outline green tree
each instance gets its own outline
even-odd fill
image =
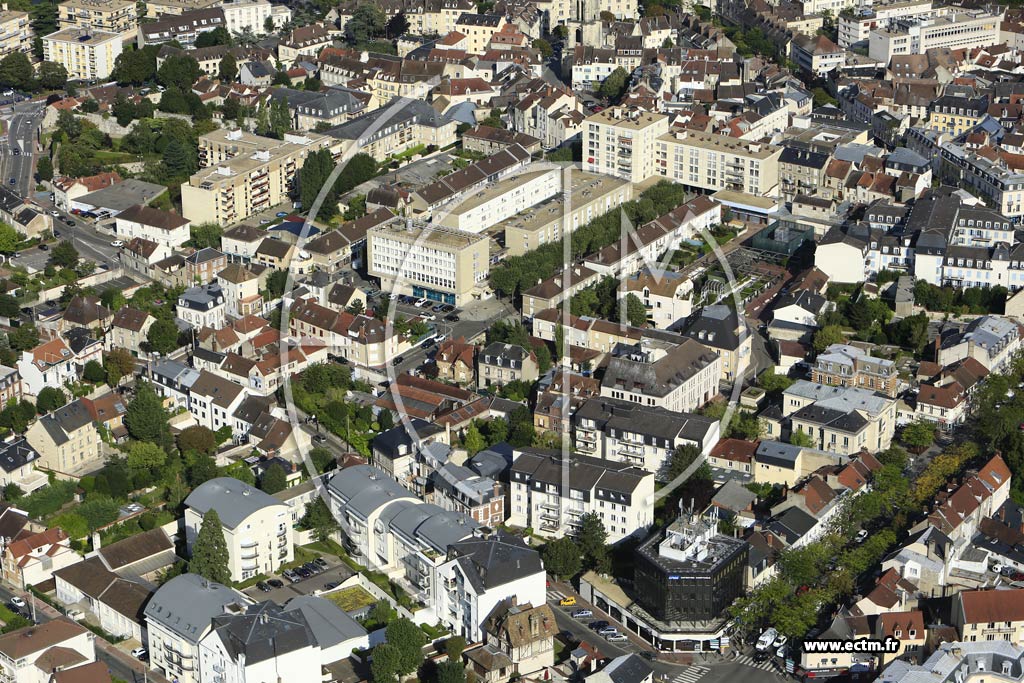
[[[634,294],[630,293],[625,297],[626,307],[626,317],[630,325],[637,327],[644,327],[647,323],[647,312],[642,301]]]
[[[372,41],[383,32],[386,20],[383,12],[377,5],[369,3],[360,3],[354,10],[352,16],[346,24],[345,33],[347,42],[354,45],[362,45]]]
[[[190,145],[179,140],[175,139],[170,141],[164,151],[162,166],[163,173],[166,178],[183,178],[189,176],[198,169],[198,159],[194,148]]]
[[[141,86],[148,81],[153,79],[157,72],[156,59],[156,54],[161,45],[152,45],[136,50],[124,51],[116,58],[113,71],[111,76],[120,83],[125,85],[129,84]]]
[[[174,87],[182,92],[189,91],[202,72],[196,59],[188,55],[174,55],[167,58],[157,70],[157,79],[168,88]]]
[[[598,89],[598,93],[602,96],[613,102],[617,102],[625,92],[628,82],[628,74],[623,67],[617,67],[601,84]]]
[[[563,537],[553,540],[544,545],[542,552],[545,567],[553,575],[562,579],[568,579],[579,573],[582,567],[582,555],[579,547],[570,537]]]
[[[193,425],[181,431],[177,440],[179,450],[184,453],[192,451],[208,455],[212,455],[216,452],[217,446],[217,438],[213,431],[206,427],[201,425]]]
[[[373,606],[368,616],[369,620],[375,624],[384,626],[392,621],[396,617],[396,613],[389,602],[384,599],[380,599]]]
[[[128,404],[124,420],[126,428],[133,439],[157,444],[165,451],[169,452],[173,444],[170,433],[167,413],[163,406],[162,401],[148,382],[139,382],[136,388],[135,395]]]
[[[397,38],[407,33],[410,29],[410,24],[406,16],[404,11],[400,11],[389,19],[385,26],[385,38]]]
[[[598,513],[589,512],[580,516],[580,527],[576,537],[576,541],[582,555],[584,568],[594,570],[600,573],[607,573],[610,569],[610,560],[608,552],[607,540],[608,534]]]
[[[21,240],[21,236],[15,228],[4,222],[0,222],[0,252],[7,254],[15,252],[18,244]]]
[[[537,50],[538,50],[543,59],[547,60],[553,56],[554,52],[552,46],[548,41],[541,38],[538,38],[532,41],[532,47]]]
[[[24,325],[7,332],[9,346],[12,350],[18,352],[31,350],[39,344],[40,338],[37,328],[33,325]]]
[[[298,521],[301,529],[313,531],[316,539],[323,542],[329,539],[334,532],[338,530],[339,524],[322,497],[317,496],[314,500],[306,505],[304,516]]]
[[[217,583],[226,584],[232,581],[229,566],[229,556],[220,518],[216,510],[211,508],[204,514],[199,532],[193,545],[191,558],[189,564],[189,571]]]
[[[437,683],[466,683],[466,671],[464,665],[459,660],[450,660],[440,663],[437,667]]]
[[[39,157],[36,168],[36,176],[39,181],[50,181],[53,177],[53,165],[49,156],[44,155]]]
[[[158,318],[150,327],[147,333],[147,339],[150,349],[154,352],[165,355],[178,348],[178,340],[179,332],[177,327],[173,321],[163,318]]]
[[[284,490],[287,486],[286,474],[280,464],[273,462],[265,471],[260,481],[260,488],[265,492],[271,494]]]
[[[810,447],[814,446],[814,442],[812,438],[807,432],[796,430],[791,433],[789,443],[795,446],[804,447]]]
[[[918,420],[907,425],[903,428],[900,437],[901,443],[913,452],[921,453],[930,446],[934,441],[936,434],[936,424],[925,420]]]
[[[0,84],[10,87],[25,90],[33,89],[34,73],[31,62],[26,54],[19,51],[15,51],[8,54],[0,60]]]
[[[135,367],[135,360],[130,351],[122,348],[114,348],[104,356],[104,365],[106,373],[106,380],[109,386],[114,387],[118,385],[122,378],[133,375]]]
[[[85,365],[83,369],[83,379],[94,384],[102,383],[106,381],[107,375],[106,371],[103,366],[97,360],[90,360]]]
[[[61,389],[56,387],[46,386],[39,393],[37,399],[37,409],[41,415],[54,411],[64,406],[67,402],[67,397]]]
[[[237,61],[234,56],[229,53],[223,57],[220,63],[218,72],[219,78],[222,82],[233,83],[238,76],[238,70]]]
[[[196,48],[219,46],[230,46],[232,43],[231,35],[225,27],[221,26],[209,31],[204,32],[196,37],[194,44]]]
[[[389,642],[384,642],[373,649],[370,669],[372,680],[376,683],[398,683],[398,673],[401,667],[401,653],[398,646]]]
[[[132,443],[129,449],[126,461],[128,468],[134,471],[147,470],[157,472],[166,465],[167,457],[166,452],[156,444],[149,442],[137,441]]]
[[[422,649],[426,642],[426,634],[412,622],[405,618],[400,618],[389,623],[386,628],[385,635],[387,643],[395,645],[399,652],[399,657],[397,673],[401,675],[409,674],[417,670],[424,658]]]
[[[56,90],[63,89],[68,80],[68,74],[66,69],[62,64],[50,61],[43,61],[40,66],[38,78],[40,86],[45,89],[52,90]]]
[[[190,240],[193,246],[198,249],[205,248],[220,248],[223,229],[221,225],[217,223],[201,223],[190,227]]]
[[[76,249],[72,243],[66,240],[62,240],[51,250],[50,255],[49,262],[57,267],[66,268],[74,268],[77,264],[79,260],[79,255]]]
[[[672,481],[679,476],[697,460],[701,457],[701,452],[699,448],[691,444],[684,444],[676,448],[666,462],[664,469],[664,481]]]
[[[24,491],[15,482],[11,482],[4,486],[3,493],[3,500],[10,502],[16,502],[25,496]]]
[[[757,377],[757,384],[768,393],[780,393],[789,388],[794,381],[785,375],[777,375],[773,368],[768,368]]]
[[[813,345],[816,352],[821,353],[831,345],[842,343],[846,341],[841,328],[836,325],[827,325],[815,333],[813,340]]]
[[[486,447],[487,443],[475,425],[471,424],[467,430],[464,439],[463,444],[470,458]]]
[[[461,656],[467,645],[465,638],[454,634],[444,641],[443,646],[444,651],[450,660],[457,661],[461,661]]]

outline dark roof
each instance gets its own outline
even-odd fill
[[[270,601],[247,606],[244,612],[217,616],[212,621],[212,629],[218,633],[230,657],[236,661],[243,659],[247,665],[270,660],[282,655],[316,645],[315,638],[301,610],[288,611]]]
[[[458,560],[468,579],[481,591],[498,587],[544,570],[538,551],[527,546],[520,538],[499,531],[487,538],[473,538],[453,544],[449,549],[448,558]]]

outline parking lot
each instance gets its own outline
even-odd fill
[[[259,590],[258,584],[244,590],[246,594],[258,601],[271,600],[278,604],[283,604],[297,596],[313,594],[324,590],[328,584],[340,584],[356,573],[336,558],[328,557],[323,559],[329,567],[320,573],[306,578],[301,578],[293,583],[279,574],[271,578],[282,583],[281,587],[273,587],[268,591]]]

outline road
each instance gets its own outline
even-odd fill
[[[10,188],[22,197],[30,197],[34,187],[33,177],[37,135],[45,107],[43,103],[27,101],[14,105],[8,124],[7,136],[0,140],[0,177],[5,187]]]
[[[156,683],[167,683],[166,679],[151,670],[144,673],[145,665],[101,638],[97,636],[95,640],[97,659],[107,665],[112,676],[133,683],[137,683],[147,680]],[[37,623],[43,623],[59,617],[63,618],[53,607],[24,592],[11,590],[5,586],[0,586],[0,598],[5,604],[9,604],[11,597],[17,594],[23,597],[28,601],[30,606],[34,603]]]

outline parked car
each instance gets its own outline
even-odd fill
[[[460,320],[460,316],[456,314],[451,314],[447,316],[444,319],[450,322],[459,322]]]
[[[618,629],[609,625],[598,630],[598,635],[606,636],[618,633]]]
[[[282,576],[288,580],[293,583],[299,580],[299,576],[294,570],[291,569],[283,571]]]
[[[438,313],[442,311],[444,307],[444,304],[436,304],[438,305],[434,305],[431,309],[433,312]]]
[[[325,570],[329,567],[328,563],[322,558],[316,558],[313,563]]]
[[[340,584],[336,582],[329,582],[324,585],[324,590],[332,590],[338,587]]]
[[[442,310],[446,313],[450,313],[455,311],[455,306],[454,306],[450,304],[445,304],[442,306]]]
[[[124,242],[121,240],[115,240],[111,242],[111,246],[113,247],[120,248],[124,246]]]
[[[649,650],[644,650],[639,653],[642,657],[648,660],[653,661],[657,659],[657,653]]]
[[[593,617],[593,612],[588,609],[575,610],[571,615],[574,619],[588,618]]]
[[[327,442],[327,437],[324,435],[320,434],[316,434],[313,438],[314,442],[322,444]]]
[[[277,579],[269,579],[267,582],[271,587],[276,588],[281,588],[285,585],[281,580]]]
[[[300,577],[304,579],[304,578],[308,578],[312,576],[312,572],[304,567],[300,566],[293,571]]]
[[[780,648],[784,647],[788,641],[788,637],[780,634],[776,638],[773,643],[774,647]]]
[[[142,659],[144,656],[148,655],[148,650],[144,647],[139,647],[132,650],[131,653],[132,656],[138,659]]]
[[[26,601],[22,598],[18,596],[13,596],[10,601],[10,604],[16,608],[19,609],[26,607]]]
[[[857,543],[861,543],[865,541],[869,534],[868,530],[861,529],[856,535],[855,540]]]
[[[278,212],[276,213],[276,217],[281,218],[285,217],[289,214],[286,212],[281,211],[283,212]]]
[[[263,581],[261,581],[256,584],[256,587],[262,592],[269,592],[272,590],[268,583]]]
[[[990,570],[995,573],[1000,574],[1003,570],[1004,566],[999,562],[995,562],[990,566]]]
[[[574,606],[578,603],[575,596],[567,596],[560,599],[559,605],[564,607],[569,606]]]
[[[39,244],[37,249],[44,251],[48,251],[49,249],[48,245],[44,244]]]
[[[613,633],[606,636],[606,640],[609,642],[623,642],[628,641],[628,637],[626,635],[618,633]]]
[[[588,624],[588,628],[595,631],[608,626],[609,622],[605,620],[597,620]]]
[[[769,628],[763,632],[756,642],[755,649],[759,652],[766,652],[771,647],[775,640],[779,635],[777,631],[773,628]]]

